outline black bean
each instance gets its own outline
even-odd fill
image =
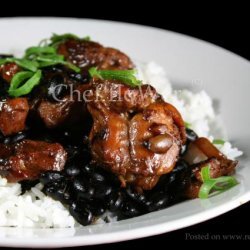
[[[131,198],[133,200],[139,203],[143,204],[146,200],[146,198],[144,194],[138,193],[130,187],[128,187],[125,192],[126,192],[127,196]]]
[[[58,101],[67,93],[68,89],[68,85],[65,84],[63,76],[59,75],[55,75],[55,76],[48,80],[48,84],[47,97],[50,101]]]
[[[176,165],[173,170],[172,173],[179,173],[184,171],[188,169],[189,167],[187,163],[183,160],[179,160],[176,164]]]
[[[181,150],[180,155],[182,156],[186,153],[187,149],[187,146],[189,145],[186,144],[181,146]]]
[[[74,202],[73,202],[69,208],[69,210],[70,214],[74,217],[77,222],[85,226],[91,224],[93,217],[91,211],[85,207],[81,204]]]
[[[100,174],[102,173],[95,172],[95,174],[94,172],[92,176],[91,174],[91,177],[92,181],[97,183],[101,183],[105,181],[105,179],[104,175]]]
[[[198,137],[198,135],[192,130],[188,128],[186,128],[186,130],[187,140],[191,142],[196,140]]]
[[[110,210],[108,211],[114,212],[118,211],[121,207],[123,202],[123,198],[121,194],[116,192],[116,193],[111,194],[108,198],[107,201],[107,208]]]
[[[47,195],[54,199],[59,201],[63,203],[64,204],[71,204],[72,200],[71,201],[72,196],[71,195],[67,189],[67,184],[63,185],[65,186],[57,187],[53,185],[45,186],[44,191],[46,194]]]
[[[110,195],[112,191],[112,187],[107,185],[96,185],[95,187],[94,198],[100,199],[104,199],[109,195]]]
[[[154,211],[159,210],[167,206],[169,202],[169,197],[166,193],[160,192],[161,193],[156,193],[151,197],[150,198],[150,202],[147,203],[148,208],[147,206],[149,212],[150,212]]]
[[[76,179],[75,179],[73,183],[73,189],[77,192],[86,192],[87,188],[86,185],[88,183],[84,183],[82,180]]]
[[[65,147],[66,152],[67,150],[68,157],[68,161],[70,161],[74,160],[75,157],[79,154],[80,154],[80,150],[78,146],[67,145],[67,147]]]
[[[97,202],[91,202],[88,207],[89,207],[90,210],[94,216],[100,216],[105,213],[106,209],[106,208],[103,203],[102,205],[101,203],[96,201]]]
[[[47,73],[61,73],[65,70],[63,66],[61,65],[53,65],[55,66],[51,66],[43,68],[43,71]]]
[[[12,136],[11,141],[12,144],[17,143],[27,138],[27,132],[23,131],[16,134],[17,135]]]
[[[66,174],[67,175],[71,177],[74,177],[80,174],[80,170],[77,166],[73,165],[69,165],[71,166],[66,166],[65,172]]]
[[[122,212],[122,215],[128,218],[130,218],[140,215],[141,213],[138,208],[134,203],[130,202],[126,202],[123,206],[122,209],[121,214]]]
[[[48,171],[43,173],[42,173],[40,177],[40,181],[45,185],[51,183],[59,182],[65,178],[63,174],[61,172],[55,171]]]
[[[24,180],[20,182],[21,186],[22,194],[23,194],[27,191],[28,191],[37,184],[38,184],[39,180]]]
[[[2,79],[0,75],[0,102],[3,102],[7,99],[9,95],[8,96],[9,83],[8,83],[3,79]]]
[[[88,200],[92,198],[95,192],[95,189],[88,184],[90,183],[83,180],[82,180],[77,179],[73,181],[73,189],[75,192],[75,196],[76,194],[77,199],[86,199]]]
[[[70,72],[69,75],[70,78],[82,84],[89,82],[90,78],[89,74],[86,72],[85,74],[84,72],[82,73]]]
[[[8,160],[1,158],[0,159],[0,165],[5,165],[8,161]]]
[[[85,164],[87,165],[83,165],[81,168],[81,172],[84,174],[92,174],[93,172],[93,166],[90,164]]]
[[[10,144],[11,142],[11,138],[9,135],[8,137],[4,137],[2,141],[3,141],[4,144]]]

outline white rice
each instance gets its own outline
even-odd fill
[[[50,198],[50,197],[45,196],[41,191],[43,185],[39,183],[28,192],[21,196],[21,184],[15,184],[7,183],[6,179],[0,177],[0,226],[30,227],[41,228],[55,228],[70,227],[74,227],[75,221],[68,211],[61,203]]]
[[[42,184],[38,184],[23,195],[21,195],[21,185],[8,183],[6,179],[0,177],[0,226],[4,226],[44,228],[56,228],[73,227],[78,225],[65,207],[61,203],[46,196],[41,192]],[[169,81],[163,68],[154,62],[140,65],[139,71],[139,75],[145,83],[150,83],[163,95],[166,101],[174,105],[180,112],[186,122],[190,124],[192,129],[197,132],[199,136],[209,137],[213,141],[213,133],[210,127],[220,127],[218,115],[215,112],[212,105],[212,100],[204,90],[198,93],[193,93],[187,90],[177,91],[173,91],[171,83]],[[228,142],[223,145],[216,145],[222,152],[230,158],[233,159],[242,155],[242,152],[235,148]],[[95,223],[102,223],[107,220],[110,221],[115,221],[117,217],[113,217],[111,213],[107,213]]]

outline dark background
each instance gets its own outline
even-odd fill
[[[83,5],[75,6],[65,2],[60,4],[53,8],[51,6],[51,2],[42,1],[36,8],[29,6],[25,8],[22,3],[15,3],[15,10],[11,7],[7,7],[1,12],[1,16],[56,16],[86,18],[103,19],[127,22],[153,26],[186,34],[211,42],[236,53],[249,60],[250,56],[249,15],[247,6],[243,6],[239,1],[232,6],[227,5],[221,6],[209,4],[195,5],[195,8],[188,3],[188,5],[177,1],[177,6],[174,7],[167,2],[163,5],[155,1],[146,3],[139,8],[135,3],[125,2],[119,2],[118,0],[114,3],[102,2],[103,3],[93,1]],[[250,235],[249,222],[248,222],[250,207],[250,202],[230,212],[211,220],[194,226],[173,232],[161,235],[138,240],[101,246],[90,247],[90,249],[126,249],[132,247],[139,247],[151,244],[161,245],[167,247],[168,240],[185,240],[190,242],[191,240],[187,239],[187,234],[200,235],[218,235],[222,237],[229,234],[246,235]],[[18,12],[19,6],[22,11]]]

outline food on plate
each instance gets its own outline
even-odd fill
[[[55,35],[36,46],[28,48],[21,59],[10,55],[0,55],[0,217],[4,219],[0,222],[0,226],[57,227],[71,227],[77,224],[86,225],[130,218],[162,209],[187,199],[199,198],[208,198],[210,194],[222,192],[236,185],[238,181],[232,176],[238,163],[234,158],[241,155],[239,151],[223,140],[213,140],[209,134],[208,120],[215,120],[211,100],[204,92],[195,94],[183,90],[184,99],[171,91],[163,95],[153,87],[155,83],[150,79],[163,79],[170,89],[162,69],[157,64],[137,65],[140,75],[131,59],[124,53],[116,49],[105,47],[87,37],[80,38],[73,34]],[[203,112],[198,113],[183,102],[187,99],[192,104],[192,99],[201,100],[200,105],[207,105]],[[234,157],[230,157],[224,148],[224,144],[234,152]],[[34,217],[27,215],[29,207],[33,208]],[[44,213],[46,209],[51,212]]]

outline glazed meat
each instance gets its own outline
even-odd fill
[[[187,198],[197,198],[200,187],[202,183],[201,174],[201,169],[206,166],[210,165],[210,174],[211,178],[216,178],[221,176],[230,175],[234,172],[236,166],[237,166],[238,162],[229,159],[218,150],[208,139],[201,137],[190,143],[187,152],[183,158],[191,165],[192,169],[192,178],[190,183],[187,188],[186,193]]]
[[[57,127],[61,125],[65,125],[68,121],[68,123],[72,123],[73,122],[79,118],[79,114],[82,113],[83,109],[83,105],[79,103],[74,100],[71,100],[70,96],[67,96],[63,98],[61,102],[55,103],[44,100],[39,104],[37,110],[38,114],[48,129],[49,128],[53,128]]]
[[[93,156],[96,161],[101,164],[114,173],[118,175],[124,187],[127,182],[132,182],[138,189],[152,189],[157,182],[160,176],[169,172],[173,169],[179,156],[180,149],[185,140],[185,132],[184,123],[178,111],[171,105],[163,101],[151,86],[143,86],[141,89],[128,87],[128,86],[116,81],[102,81],[103,86],[113,87],[113,96],[120,99],[114,103],[108,99],[105,91],[98,92],[101,88],[96,87],[97,81],[100,85],[100,81],[94,80],[93,86],[96,86],[93,90],[94,96],[93,100],[87,103],[88,109],[92,116],[94,123],[89,137]],[[144,94],[146,88],[150,88],[153,95],[139,95],[139,91]],[[137,97],[133,99],[126,98],[128,94]],[[121,88],[116,87],[121,84]],[[122,91],[117,92],[120,88]]]
[[[67,88],[64,88],[64,96],[59,90],[59,86],[57,89],[59,99],[63,99],[63,101],[57,102],[51,98],[48,98],[48,91],[50,89],[51,84],[47,84],[52,82],[53,88],[60,84],[64,84],[65,87],[72,85],[72,90],[78,90],[82,94],[87,87],[80,86],[88,82],[89,78],[87,71],[91,66],[96,66],[101,69],[129,69],[133,68],[133,64],[127,56],[118,50],[111,48],[106,48],[97,43],[91,41],[70,39],[58,46],[58,53],[64,55],[65,59],[69,61],[83,69],[81,74],[75,74],[71,71],[63,67],[59,70],[55,72],[44,72],[43,82],[46,87],[45,90],[37,90],[38,96],[32,101],[32,105],[43,122],[48,128],[55,128],[59,126],[79,120],[79,118],[84,116],[85,112],[84,105],[80,104],[73,97],[73,101],[68,94]]]
[[[143,110],[152,103],[157,102],[162,100],[162,98],[151,85],[143,85],[139,88],[132,88],[118,81],[114,80],[113,81],[107,80],[101,80],[95,79],[90,82],[89,90],[87,96],[87,102],[93,102],[98,103],[97,102],[101,103],[107,107],[107,108],[112,110],[117,113],[131,113]]]
[[[13,98],[15,99],[10,99],[4,100],[0,102],[0,130],[2,134],[6,136],[14,134],[24,130],[25,126],[25,122],[29,111],[29,107],[28,102],[26,98]]]
[[[60,171],[63,169],[66,162],[67,157],[67,153],[60,144],[56,143],[48,143],[40,141],[24,140],[23,141],[14,145],[8,145],[0,144],[0,174],[6,177],[10,182],[19,181],[27,179],[30,180],[37,179],[41,173],[49,170]]]
[[[133,69],[133,64],[129,57],[120,51],[112,48],[108,48],[104,47],[98,43],[90,41],[82,40],[70,39],[65,42],[59,45],[58,49],[58,53],[63,55],[68,60],[81,68],[87,68],[94,66],[98,67],[100,69],[122,69],[120,70],[128,69]]]
[[[12,79],[15,74],[19,71],[20,71],[20,67],[17,64],[13,63],[6,63],[8,64],[1,65],[0,68],[0,75],[3,79],[9,83]]]

